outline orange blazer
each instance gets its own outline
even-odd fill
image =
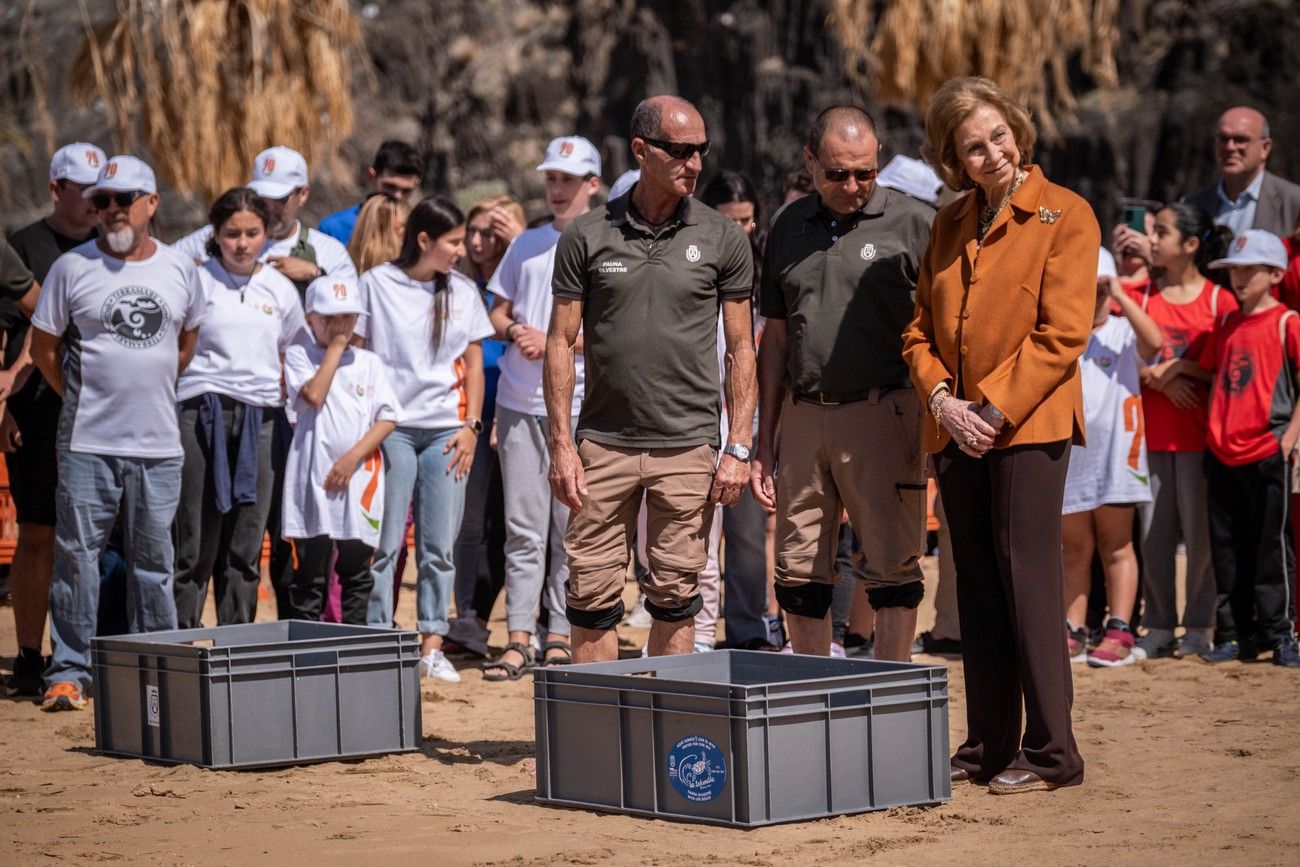
[[[915,317],[904,333],[904,358],[924,402],[943,380],[968,400],[993,403],[1008,421],[994,444],[994,448],[1071,439],[1083,444],[1084,418],[1078,360],[1087,346],[1095,307],[1100,230],[1090,206],[1075,193],[1047,181],[1038,167],[1029,167],[1029,175],[989,229],[982,247],[977,250],[978,207],[973,193],[937,212],[918,280]],[[950,437],[927,415],[924,442],[928,452],[944,449]]]

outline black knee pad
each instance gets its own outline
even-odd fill
[[[924,587],[923,582],[915,581],[900,585],[872,588],[868,590],[868,599],[872,608],[878,610],[883,608],[898,607],[909,609],[914,609],[918,607],[923,597]]]
[[[682,606],[665,608],[657,605],[646,598],[644,607],[654,620],[664,622],[679,622],[695,617],[702,608],[703,603],[702,596],[697,594],[688,602]]]
[[[566,617],[571,625],[591,630],[607,630],[616,627],[621,621],[625,612],[624,603],[620,600],[616,605],[610,608],[591,611],[579,610],[574,608],[570,605],[566,605]]]
[[[781,608],[791,614],[816,619],[823,619],[832,605],[834,586],[827,584],[812,582],[789,588],[778,584],[775,588],[775,596]]]

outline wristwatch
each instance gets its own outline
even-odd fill
[[[470,429],[475,434],[480,436],[484,429],[483,421],[477,418],[467,418],[464,422],[464,426]]]
[[[751,448],[737,443],[733,443],[725,447],[722,454],[731,456],[742,462],[749,462],[751,459]]]

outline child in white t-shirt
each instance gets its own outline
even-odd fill
[[[364,625],[371,586],[370,561],[379,539],[384,499],[384,468],[379,446],[402,419],[402,411],[379,359],[372,352],[349,345],[357,319],[365,310],[355,280],[326,276],[311,282],[306,293],[306,318],[314,343],[291,345],[285,355],[285,381],[288,404],[298,418],[286,461],[282,535],[295,543],[296,564],[289,595],[294,618],[319,621],[332,557],[337,550],[336,570],[342,590],[342,621]]]
[[[1134,637],[1129,625],[1136,602],[1138,571],[1132,536],[1136,504],[1151,502],[1138,369],[1149,364],[1163,344],[1163,331],[1119,285],[1113,258],[1103,248],[1098,273],[1092,336],[1080,362],[1087,444],[1071,448],[1063,505],[1063,548],[1067,640],[1071,659],[1097,667],[1120,667],[1134,662]],[[1109,616],[1102,641],[1089,654],[1083,622],[1086,616],[1094,552],[1100,557],[1105,573]],[[1111,316],[1112,303],[1118,305],[1123,316]]]

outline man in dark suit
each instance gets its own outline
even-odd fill
[[[1224,112],[1219,119],[1215,135],[1216,157],[1221,176],[1216,182],[1186,197],[1186,201],[1207,211],[1218,224],[1229,226],[1237,236],[1247,229],[1264,229],[1282,237],[1291,236],[1300,215],[1300,186],[1266,171],[1265,164],[1273,146],[1267,120],[1258,110],[1246,107],[1234,107]]]

